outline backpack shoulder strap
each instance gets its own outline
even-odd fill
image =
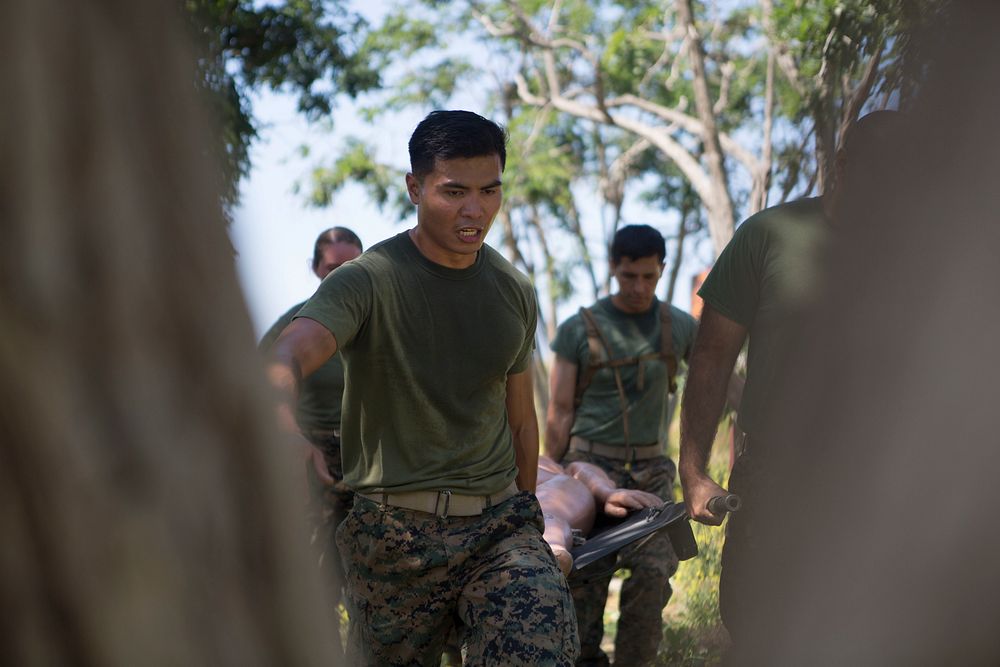
[[[678,369],[678,363],[673,349],[672,332],[672,320],[670,310],[670,305],[666,303],[660,303],[660,310],[661,336],[660,356],[667,365],[668,370],[669,392],[674,394],[677,389],[676,377]]]
[[[609,366],[613,374],[622,412],[623,428],[626,452],[626,460],[631,460],[631,454],[627,399],[621,375],[620,367],[625,364],[637,363],[635,357],[622,360],[611,360],[611,350],[606,339],[597,325],[596,319],[590,309],[581,307],[580,314],[583,319],[587,333],[590,358],[590,363],[585,373],[581,377],[577,387],[576,406],[578,407],[584,392],[598,369]],[[604,361],[599,361],[601,347],[604,351]]]
[[[589,356],[589,363],[586,368],[579,368],[574,403],[577,408],[581,403],[583,394],[590,384],[595,373],[606,364],[610,357],[610,351],[590,308],[581,307],[579,313],[584,324],[587,337]]]

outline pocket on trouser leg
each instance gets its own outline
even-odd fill
[[[579,653],[579,642],[574,609],[565,580],[535,526],[529,525],[499,543],[482,569],[463,591],[458,612],[466,627],[466,666],[548,666],[571,667]]]
[[[447,549],[440,534],[440,520],[434,516],[390,508],[384,511],[376,504],[360,498],[337,532],[338,545],[345,560],[349,593],[353,606],[361,611],[364,628],[360,636],[365,642],[364,651],[372,656],[371,661],[380,665],[437,664],[446,638],[454,619],[454,606],[458,591],[448,571]]]

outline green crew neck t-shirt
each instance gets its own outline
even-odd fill
[[[299,427],[305,432],[314,431],[332,431],[340,428],[341,416],[341,404],[344,387],[344,373],[339,351],[318,369],[303,380],[299,392],[296,415]],[[266,352],[306,302],[302,302],[291,308],[277,320],[261,339],[260,350]]]
[[[471,268],[453,269],[433,263],[421,254],[406,231],[378,244],[328,277],[296,316],[311,318],[332,331],[344,359],[345,383],[342,422],[342,448],[345,482],[359,492],[386,491],[448,490],[468,494],[493,494],[513,482],[517,472],[506,408],[506,378],[530,367],[538,312],[533,289],[527,279],[489,246],[483,246]]]
[[[793,346],[797,345],[802,315],[818,292],[821,269],[820,264],[830,230],[820,198],[808,198],[766,209],[749,218],[737,228],[733,238],[721,254],[699,291],[699,296],[721,314],[748,328],[747,377],[738,417],[740,428],[751,435],[762,436],[769,395],[773,395],[781,362]]]
[[[643,360],[643,387],[639,388],[638,365],[623,366],[620,370],[627,399],[630,444],[636,447],[664,441],[661,432],[668,403],[668,371],[666,363],[659,359]],[[660,302],[655,299],[649,311],[638,314],[625,313],[614,306],[609,296],[599,300],[591,309],[600,331],[608,342],[612,359],[616,359],[659,352],[661,339]],[[612,445],[625,446],[624,422],[620,398],[612,369],[603,367],[595,373],[576,410],[571,434],[596,442]],[[550,347],[557,355],[576,364],[580,374],[590,365],[590,354],[585,325],[581,315],[577,313],[562,322]],[[688,358],[697,328],[697,322],[688,314],[670,305],[673,350],[679,365]]]

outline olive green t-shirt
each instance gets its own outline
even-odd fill
[[[406,231],[377,245],[328,276],[297,316],[317,320],[333,333],[343,357],[346,379],[342,420],[342,448],[345,483],[359,491],[389,490],[394,492],[442,489],[471,494],[495,493],[513,482],[517,472],[506,408],[506,378],[530,367],[538,313],[533,289],[528,280],[489,246],[483,246],[471,268],[453,269],[432,263],[419,252]]]
[[[698,293],[704,301],[724,316],[748,328],[747,377],[738,419],[741,428],[747,433],[760,435],[768,398],[774,392],[779,363],[798,342],[798,333],[805,308],[817,294],[822,253],[829,236],[829,227],[819,198],[810,198],[784,204],[757,213],[738,227],[733,238],[721,254]]]
[[[332,431],[340,428],[341,412],[341,402],[344,389],[344,378],[343,367],[339,352],[327,362],[303,380],[299,392],[296,416],[299,427],[305,432],[316,430],[321,431]],[[262,337],[259,347],[264,353],[271,347],[285,327],[289,324],[305,302],[301,302],[283,314]]]
[[[655,358],[642,361],[643,386],[639,387],[639,367],[635,364],[622,366],[620,370],[628,406],[629,441],[632,446],[662,442],[661,431],[668,402],[668,370],[665,362]],[[650,311],[638,314],[625,313],[614,306],[609,296],[597,301],[591,309],[600,331],[608,342],[611,360],[659,352],[661,343],[660,302],[655,299]],[[620,398],[612,368],[602,368],[595,373],[576,410],[571,434],[604,444],[625,446],[624,422]],[[583,317],[578,313],[565,320],[559,327],[551,348],[557,355],[576,364],[580,374],[590,365],[590,353]],[[697,322],[688,314],[670,305],[672,347],[679,363],[687,359],[696,334]]]

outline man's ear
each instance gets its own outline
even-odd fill
[[[408,195],[412,204],[419,205],[420,201],[420,181],[411,173],[407,173],[405,179]]]

